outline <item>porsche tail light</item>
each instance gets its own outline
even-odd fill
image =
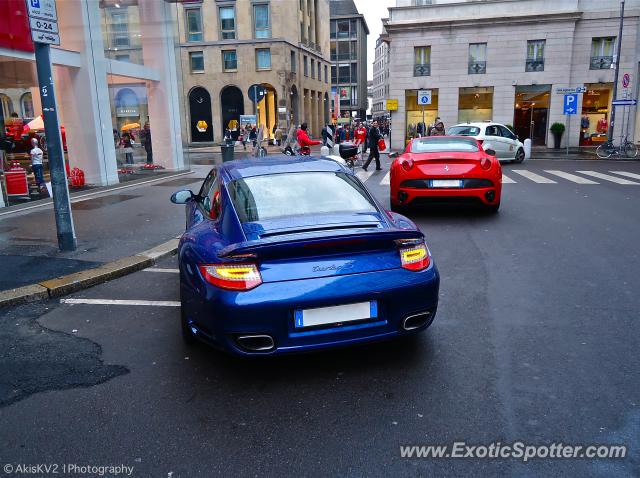
[[[424,242],[420,242],[416,244],[406,247],[402,247],[399,249],[402,267],[402,268],[413,271],[420,271],[426,269],[430,264],[430,259],[429,252]]]
[[[491,161],[490,159],[485,157],[486,158],[482,158],[481,163],[481,168],[484,170],[489,170],[491,167]]]
[[[413,160],[409,159],[404,159],[401,164],[402,168],[406,171],[410,171],[413,167],[414,163]]]
[[[199,265],[199,269],[204,279],[209,283],[223,289],[238,291],[248,291],[262,284],[262,278],[256,264],[217,264],[206,265]]]

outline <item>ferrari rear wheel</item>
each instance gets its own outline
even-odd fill
[[[496,203],[498,204],[488,206],[486,207],[486,211],[490,214],[495,214],[499,211],[500,207],[500,203]]]
[[[524,149],[520,148],[519,148],[516,154],[514,162],[519,164],[523,162],[525,158],[525,154]]]

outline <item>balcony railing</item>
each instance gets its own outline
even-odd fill
[[[526,64],[525,71],[528,72],[539,72],[544,71],[544,59],[528,59],[526,60]]]
[[[610,69],[612,65],[613,61],[613,56],[594,56],[596,57],[591,57],[590,62],[590,69],[593,70]]]
[[[470,61],[468,67],[468,73],[471,74],[485,74],[486,72],[486,61]]]
[[[414,76],[430,76],[430,64],[414,64]]]

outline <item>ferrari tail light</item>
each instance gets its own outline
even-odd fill
[[[399,249],[402,267],[402,268],[413,271],[420,271],[426,269],[430,264],[430,259],[429,252],[423,240],[422,242],[406,247],[402,247]]]
[[[404,159],[401,163],[402,168],[406,171],[410,171],[413,167],[414,163],[413,160],[409,159]]]
[[[477,141],[481,144],[479,145],[483,145],[484,140],[480,139]]]
[[[489,170],[491,167],[491,161],[490,159],[485,157],[486,158],[482,158],[481,163],[481,168],[484,170]]]
[[[258,267],[254,264],[216,264],[206,265],[199,265],[199,269],[204,279],[209,283],[223,289],[239,291],[248,291],[262,284],[262,279]]]

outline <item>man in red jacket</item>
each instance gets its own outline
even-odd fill
[[[317,145],[321,143],[321,141],[315,140],[310,139],[307,133],[307,127],[308,129],[307,123],[302,123],[299,130],[297,132],[297,140],[303,154],[310,154],[309,146]]]

